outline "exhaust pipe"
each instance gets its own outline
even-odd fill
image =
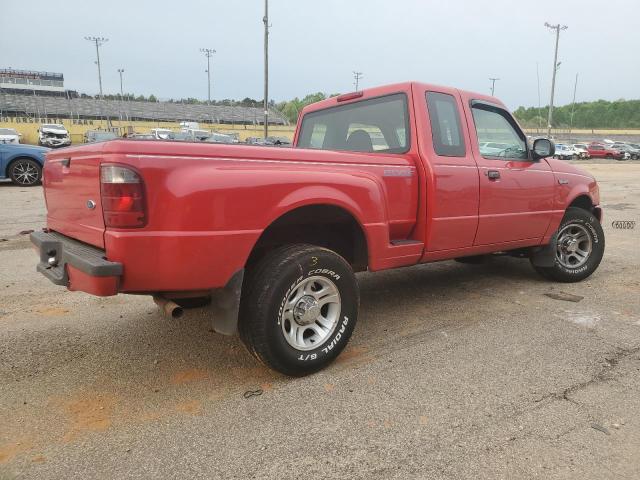
[[[161,309],[168,317],[176,319],[181,317],[184,313],[183,308],[178,305],[174,302],[170,300],[160,296],[153,296],[153,300]]]

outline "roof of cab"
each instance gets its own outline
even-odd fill
[[[456,88],[413,81],[403,82],[365,89],[361,90],[362,94],[356,97],[345,100],[338,100],[342,97],[348,96],[351,93],[360,93],[358,92],[350,92],[314,103],[307,106],[301,111],[301,115],[314,111],[320,110],[339,105],[352,103],[368,99],[401,92],[410,93],[415,89],[439,91],[452,94],[456,92],[464,99],[468,99],[481,100],[502,106],[505,106],[498,98],[479,93],[461,90]]]

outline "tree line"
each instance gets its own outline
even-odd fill
[[[599,100],[554,107],[553,118],[553,128],[606,129],[640,128],[640,100],[628,100],[621,99],[613,101]],[[321,92],[317,92],[305,96],[301,99],[296,97],[291,100],[278,102],[269,101],[270,108],[278,110],[291,123],[296,123],[300,112],[307,105],[338,95],[338,93],[328,94]],[[513,112],[517,120],[524,128],[547,128],[548,106],[542,107],[527,107],[521,106]],[[212,101],[211,105],[222,106],[238,106],[262,108],[263,104],[262,100],[247,97],[241,100],[226,99]],[[109,94],[103,97],[108,100],[128,100],[150,102],[159,102],[158,98],[154,95],[134,95],[125,93],[124,96]],[[208,101],[190,97],[189,98],[165,100],[171,103],[176,103],[196,105],[207,105]],[[80,94],[80,98],[100,98],[92,95]]]
[[[553,128],[602,129],[627,129],[640,128],[640,100],[628,100],[621,99],[613,101],[600,100],[566,105],[553,108]],[[548,106],[540,108],[536,107],[526,108],[522,106],[514,111],[514,116],[524,128],[546,128],[548,116]]]

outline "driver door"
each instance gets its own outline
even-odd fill
[[[479,170],[480,189],[478,228],[473,245],[487,245],[526,240],[531,240],[533,245],[543,237],[551,220],[555,185],[555,177],[548,164],[545,160],[531,161],[525,136],[511,115],[503,107],[482,101],[471,101],[468,106],[471,111],[467,118],[472,119],[471,131],[474,154]]]

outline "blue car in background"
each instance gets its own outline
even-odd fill
[[[42,176],[42,170],[45,159],[45,153],[49,151],[49,148],[22,144],[10,143],[0,143],[0,179],[9,178],[14,184],[22,186],[31,186],[39,183]]]

